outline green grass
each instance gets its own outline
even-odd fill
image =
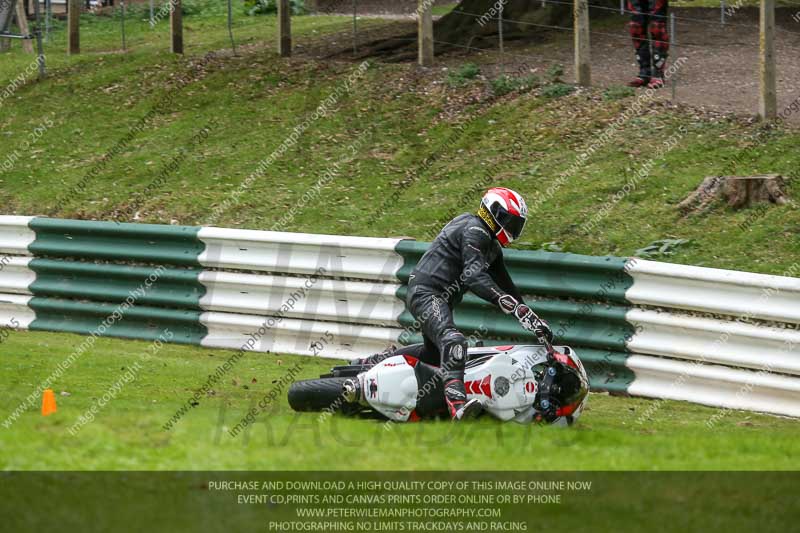
[[[225,429],[234,427],[246,413],[297,362],[303,366],[299,377],[312,379],[336,361],[252,353],[240,361],[217,388],[168,432],[162,427],[227,355],[221,350],[166,346],[152,358],[141,358],[150,351],[150,343],[104,339],[77,360],[53,387],[57,395],[58,413],[43,418],[34,405],[10,429],[0,428],[0,469],[183,470],[378,470],[388,468],[402,470],[710,470],[724,469],[747,470],[796,469],[796,421],[732,411],[709,430],[704,423],[718,411],[682,402],[664,402],[644,420],[640,419],[652,401],[593,394],[581,422],[570,429],[504,424],[487,418],[455,427],[448,422],[430,422],[392,426],[388,432],[383,423],[330,417],[320,422],[317,414],[297,414],[290,410],[283,393],[269,412],[258,417],[251,430],[232,438]],[[0,398],[0,411],[6,416],[82,341],[82,336],[18,332],[6,339],[0,364],[4,390]],[[68,429],[137,361],[141,366],[137,379],[123,388],[92,421],[72,436]],[[459,454],[441,452],[447,445],[458,446]],[[554,448],[570,452],[553,454]],[[369,454],[358,451],[368,446]]]
[[[442,5],[437,5],[432,7],[432,14],[435,16],[443,16],[451,12],[458,4],[458,2],[455,2]]]
[[[290,365],[302,361],[304,377],[316,376],[332,362],[262,354],[247,356],[213,397],[207,398],[170,432],[161,427],[226,354],[222,351],[169,346],[143,365],[142,374],[74,438],[66,430],[149,346],[143,343],[102,340],[57,382],[59,414],[44,419],[32,408],[10,430],[0,429],[0,467],[8,469],[378,469],[390,464],[399,469],[794,469],[795,421],[733,412],[711,431],[704,426],[714,409],[666,401],[646,424],[636,419],[653,402],[595,395],[582,423],[571,431],[503,425],[487,420],[455,430],[446,422],[399,426],[386,433],[378,423],[333,419],[315,428],[313,415],[294,416],[283,400],[245,436],[227,437],[218,423],[233,425]],[[130,23],[128,52],[120,53],[117,21],[92,17],[84,26],[82,56],[65,57],[62,30],[48,47],[49,79],[40,83],[29,80],[0,106],[0,166],[12,156],[14,163],[0,174],[0,205],[3,213],[110,219],[135,204],[140,222],[210,224],[210,214],[354,71],[354,63],[274,56],[275,17],[236,17],[235,28],[240,56],[231,55],[223,16],[186,16],[186,57],[169,56],[165,22],[152,31],[143,23]],[[582,90],[553,99],[535,91],[491,96],[491,81],[472,80],[464,87],[449,87],[443,70],[410,76],[408,65],[375,64],[321,119],[313,122],[294,145],[271,165],[235,205],[213,220],[215,225],[261,229],[272,227],[334,163],[338,176],[297,212],[289,231],[421,238],[440,228],[451,214],[474,209],[478,197],[463,202],[461,193],[491,177],[494,183],[516,188],[533,203],[634,100],[623,93],[604,99],[602,91]],[[676,262],[780,274],[797,260],[799,216],[793,205],[771,207],[741,230],[749,214],[719,205],[703,216],[681,218],[675,207],[704,177],[720,173],[797,175],[799,132],[787,128],[763,129],[763,143],[747,141],[764,126],[653,104],[630,120],[535,212],[520,248],[550,247],[578,253],[627,255],[661,239],[688,239],[668,259]],[[7,414],[81,341],[77,336],[16,333],[0,345],[0,412]],[[179,77],[191,78],[170,109],[163,110],[72,201],[62,198],[157,103],[174,91]],[[676,147],[654,163],[652,171],[588,234],[578,229],[633,176],[661,140],[685,131]],[[303,43],[349,27],[347,17],[298,17],[292,21],[296,40]],[[32,61],[17,49],[0,60],[0,91]],[[168,161],[185,152],[182,164],[151,197],[140,195]],[[429,452],[448,438],[457,439],[460,455]],[[480,58],[441,58],[452,69]],[[210,124],[209,139],[192,145],[193,135]],[[370,454],[356,453],[355,443],[377,443]],[[209,51],[218,53],[199,70],[191,68]],[[385,204],[371,225],[358,222]],[[800,184],[793,180],[788,194],[800,198]],[[556,446],[577,452],[569,455],[550,453]],[[384,203],[402,186],[397,202]],[[461,98],[469,90],[484,96]]]

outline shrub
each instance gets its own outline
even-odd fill
[[[617,100],[632,96],[636,93],[632,88],[623,86],[611,86],[604,90],[603,95],[604,100],[610,101],[613,100]]]
[[[516,91],[527,91],[539,85],[541,81],[537,76],[533,75],[515,78],[506,75],[502,75],[492,80],[491,82],[493,93],[497,96],[501,96]]]
[[[245,0],[245,11],[247,15],[252,16],[268,14],[276,14],[278,9],[277,0]],[[307,12],[305,5],[304,0],[290,0],[290,7],[293,15],[301,15]]]
[[[568,95],[574,91],[575,87],[571,85],[563,83],[555,83],[548,85],[541,90],[541,95],[548,98],[557,98],[562,97]]]
[[[560,82],[564,72],[563,66],[560,64],[554,64],[549,67],[546,72],[546,75],[549,81],[554,82]]]
[[[450,86],[457,87],[465,85],[470,80],[474,79],[480,73],[480,69],[475,63],[466,63],[456,70],[450,71],[448,74],[447,81]]]

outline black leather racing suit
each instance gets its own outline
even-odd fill
[[[517,303],[523,303],[522,297],[505,268],[500,244],[477,215],[463,213],[446,225],[420,260],[410,275],[407,299],[407,307],[420,325],[425,345],[421,358],[426,361],[438,359],[442,368],[445,385],[445,396],[451,416],[465,403],[464,371],[466,359],[467,341],[464,335],[456,329],[452,311],[453,307],[460,302],[466,290],[470,290],[482,299],[499,306],[506,313],[511,313]]]

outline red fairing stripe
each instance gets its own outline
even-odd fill
[[[486,376],[482,381],[480,385],[481,386],[481,390],[484,395],[492,399],[492,395],[490,381],[491,376]]]
[[[482,381],[470,381],[465,383],[465,388],[468,393],[477,394],[482,394],[487,397],[491,399],[492,398],[491,383],[491,375],[484,377]]]
[[[558,416],[568,416],[573,414],[577,408],[579,404],[571,404],[557,409],[556,414]]]
[[[554,356],[556,360],[571,367],[576,369],[578,368],[574,361],[569,357],[566,355],[558,353],[554,353]]]
[[[414,367],[418,364],[419,360],[416,358],[412,356],[407,355],[403,355],[403,356],[406,361],[410,366]]]
[[[516,346],[512,345],[505,345],[503,346],[498,346],[494,347],[495,350],[500,351],[508,351],[514,348]]]

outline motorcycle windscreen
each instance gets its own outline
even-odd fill
[[[5,32],[9,32],[13,15],[15,12],[17,0],[0,0],[0,33]]]

